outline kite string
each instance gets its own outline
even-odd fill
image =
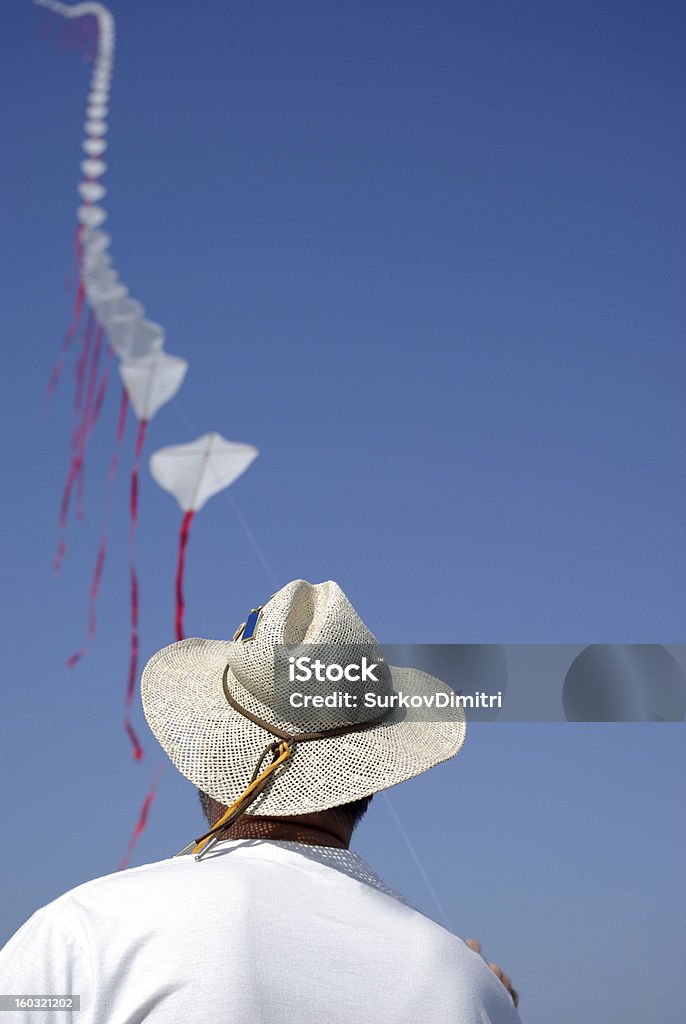
[[[420,875],[447,929],[452,931],[452,927],[445,909],[432,884],[417,852],[412,843],[399,817],[389,795],[386,791],[382,791],[381,795],[400,833]]]
[[[222,492],[227,501],[232,505],[235,514],[249,542],[253,548],[256,554],[271,582],[278,590],[280,583],[270,563],[266,557],[257,539],[243,516],[241,511],[234,497],[228,489]]]
[[[420,857],[402,823],[389,794],[385,791],[381,793],[410,856],[415,864],[422,879],[446,927],[452,931],[447,914],[435,890],[423,865]],[[276,574],[255,539],[254,546],[260,556],[261,562],[266,569],[274,585],[279,586]],[[235,501],[232,497],[230,498],[240,522],[249,538],[254,538]]]
[[[398,830],[411,858],[416,865],[422,879],[446,926],[450,929],[446,912],[441,903],[418,854],[395,809],[389,795],[384,792],[383,796]],[[278,589],[280,583],[272,566],[242,514],[235,499],[227,489],[221,492],[230,503],[245,534],[256,553],[259,560],[273,585]],[[191,435],[198,433],[196,429],[185,412],[180,406],[176,398],[171,404]]]
[[[232,505],[237,519],[247,539],[255,553],[271,583],[278,589],[280,585],[278,578],[257,539],[245,520],[235,499],[229,490],[223,489],[220,494]],[[174,399],[170,404],[191,435],[197,434],[197,430],[183,409],[178,403],[178,399]],[[211,460],[209,466],[209,471],[214,472]]]

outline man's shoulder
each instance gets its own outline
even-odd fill
[[[156,887],[156,880],[168,879],[170,874],[179,871],[179,862],[172,858],[158,861],[125,870],[116,871],[90,879],[75,886],[38,909],[27,922],[47,924],[61,923],[65,925],[79,917],[80,912],[104,905],[115,908],[119,907],[123,909],[131,906],[131,900],[144,892]]]

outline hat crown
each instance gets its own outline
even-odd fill
[[[233,803],[252,781],[256,762],[275,735],[272,726],[296,740],[286,766],[259,795],[251,813],[270,815],[304,814],[336,807],[401,782],[456,754],[464,741],[465,713],[457,708],[455,720],[430,722],[395,706],[379,721],[373,708],[364,728],[350,728],[345,708],[341,709],[341,731],[331,734],[338,726],[335,706],[319,725],[289,720],[295,705],[282,711],[275,701],[274,656],[277,643],[287,648],[312,645],[315,658],[322,646],[378,647],[372,632],[365,626],[338,585],[330,581],[316,586],[297,579],[273,596],[264,607],[264,615],[246,642],[190,638],[167,646],[151,658],[143,673],[141,691],[147,722],[171,761],[195,786],[227,805]],[[450,690],[442,682],[417,669],[385,666],[379,673],[379,684],[392,690],[429,695]],[[297,739],[301,733],[329,732],[325,738]]]
[[[371,645],[378,648],[378,643],[374,635],[363,622],[339,585],[334,581],[312,584],[303,580],[295,580],[273,595],[263,608],[263,614],[253,639],[246,642],[238,641],[231,645],[228,660],[232,675],[249,694],[269,705],[274,704],[274,649],[276,644],[295,645],[304,643],[330,646],[333,655],[337,646],[344,645]]]

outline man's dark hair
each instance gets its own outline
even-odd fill
[[[352,822],[352,828],[355,829],[364,816],[372,800],[372,795],[338,806],[335,810]]]
[[[360,822],[365,814],[372,799],[372,795],[330,809],[336,812],[350,824],[354,830]],[[198,790],[200,802],[208,824],[212,825],[214,821],[218,819],[217,808],[219,803],[202,791]]]

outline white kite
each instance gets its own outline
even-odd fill
[[[128,358],[121,361],[119,369],[130,403],[139,421],[134,460],[130,481],[130,526],[129,549],[130,599],[130,654],[126,701],[127,717],[124,725],[134,747],[134,756],[138,759],[141,755],[140,745],[128,719],[128,712],[132,705],[138,678],[139,628],[139,587],[134,555],[135,537],[138,518],[138,497],[140,464],[148,423],[164,404],[174,397],[180,388],[188,368],[188,362],[182,358],[168,355],[161,348],[148,355]]]
[[[190,443],[158,449],[150,458],[150,472],[157,483],[176,498],[184,514],[181,525],[176,578],[176,601],[175,630],[178,641],[184,638],[183,625],[184,604],[183,591],[183,580],[186,550],[191,522],[196,512],[200,510],[211,497],[229,486],[241,476],[259,454],[258,449],[250,445],[228,441],[216,433],[209,433]]]
[[[50,377],[47,393],[52,394],[60,378],[67,352],[75,338],[82,332],[82,345],[75,371],[75,410],[77,421],[72,434],[70,462],[60,508],[58,548],[54,568],[59,571],[65,552],[65,534],[73,490],[77,488],[80,512],[87,444],[93,432],[104,400],[108,377],[107,368],[96,390],[99,367],[106,336],[108,354],[115,353],[119,358],[140,357],[162,350],[165,333],[160,326],[147,320],[143,305],[132,297],[111,260],[111,236],[101,228],[108,216],[102,201],[108,192],[102,180],[108,168],[103,158],[107,149],[108,116],[116,37],[114,17],[103,3],[85,2],[69,6],[56,0],[34,0],[37,4],[67,19],[94,18],[96,26],[96,47],[83,127],[85,135],[81,145],[86,157],[80,163],[82,178],[76,187],[79,198],[75,244],[77,286],[70,323],[63,340],[61,355]]]

